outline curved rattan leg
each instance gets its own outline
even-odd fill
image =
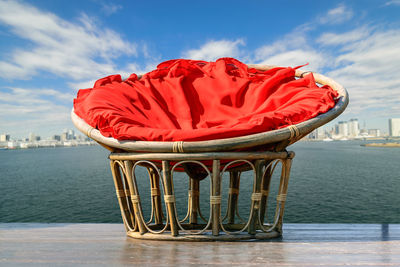
[[[134,210],[131,197],[129,185],[127,179],[126,171],[124,167],[123,169],[122,174],[123,183],[125,188],[125,193],[127,205],[129,208],[130,214],[130,218],[132,222],[135,222],[135,226],[133,230],[137,231],[138,225],[135,219]],[[123,164],[121,161],[119,165],[122,169]]]
[[[257,226],[259,222],[259,212],[261,197],[261,182],[263,174],[263,169],[265,161],[263,160],[256,160],[255,165],[255,181],[253,187],[253,192],[251,198],[252,204],[250,216],[250,222],[248,230],[248,233],[252,235],[256,234]]]
[[[146,230],[145,223],[141,215],[142,213],[140,203],[140,197],[139,195],[135,177],[133,175],[133,163],[129,160],[125,160],[124,163],[125,169],[125,173],[130,192],[131,201],[132,203],[135,215],[135,219],[137,223],[139,230],[140,233],[143,234],[148,231]]]
[[[272,174],[272,166],[271,161],[267,162],[266,163],[267,167],[263,174],[261,186],[261,191],[262,195],[260,203],[260,210],[259,214],[260,218],[260,222],[263,223],[265,221],[265,217],[268,206],[268,198]]]
[[[230,182],[228,195],[227,216],[227,223],[230,224],[234,224],[235,222],[235,215],[237,211],[238,205],[238,199],[240,183],[240,172],[238,171],[231,171],[230,173],[229,171],[230,177]]]
[[[214,236],[218,236],[220,231],[220,223],[221,201],[221,186],[220,165],[220,161],[218,160],[213,160],[212,171],[212,191],[210,197],[210,203],[212,207],[212,235]]]
[[[197,179],[190,178],[189,183],[189,224],[197,224],[198,222],[198,218],[200,205],[199,200],[199,191],[200,181],[201,180]]]
[[[160,183],[160,178],[158,174],[154,169],[152,166],[146,166],[150,178],[151,190],[151,197],[153,212],[152,216],[154,217],[154,223],[157,225],[162,225],[164,216],[162,210],[161,200]]]
[[[129,197],[130,193],[124,186],[124,181],[120,171],[121,170],[124,176],[124,170],[119,161],[110,160],[110,166],[113,178],[117,196],[121,212],[122,217],[126,231],[134,230],[135,226],[135,220],[132,212],[132,208]]]
[[[171,173],[169,161],[162,161],[163,178],[165,187],[164,190],[164,200],[167,206],[168,213],[171,233],[172,236],[176,236],[179,234],[176,214],[177,214],[175,206],[175,198]]]
[[[281,234],[282,232],[282,226],[284,211],[287,194],[288,188],[288,184],[290,176],[290,172],[293,155],[290,155],[287,159],[283,160],[282,173],[281,178],[277,200],[276,217],[277,215],[279,216],[277,226],[276,225],[277,229]]]

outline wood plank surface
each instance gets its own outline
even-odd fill
[[[238,242],[191,242],[147,241],[135,240],[126,236],[123,224],[48,224],[26,223],[2,223],[0,227],[0,266],[71,266],[75,265],[108,266],[123,266],[130,265],[153,266],[212,266],[216,265],[221,266],[231,265],[238,266],[268,265],[274,266],[400,266],[400,224],[284,224],[284,237],[270,241]]]

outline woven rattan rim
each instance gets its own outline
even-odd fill
[[[75,114],[73,109],[71,113],[71,117],[74,124],[78,129],[89,137],[102,144],[112,149],[118,149],[126,151],[155,152],[206,152],[229,151],[241,149],[249,149],[253,147],[268,144],[283,142],[287,141],[287,145],[296,141],[300,138],[306,135],[315,129],[329,122],[341,114],[347,106],[349,101],[348,93],[344,87],[332,79],[317,73],[313,73],[316,82],[322,85],[328,85],[333,89],[339,93],[338,100],[335,106],[327,112],[319,115],[316,117],[295,125],[292,125],[281,129],[260,133],[238,137],[204,141],[167,142],[155,141],[134,141],[128,140],[120,141],[114,138],[108,137],[104,137],[99,130],[95,129],[89,125],[82,119]],[[276,67],[268,65],[255,65],[251,64],[247,67],[263,70],[267,70]],[[302,77],[303,74],[309,73],[309,71],[303,71],[296,69],[295,77]]]

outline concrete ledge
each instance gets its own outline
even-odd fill
[[[9,266],[19,265],[40,266],[92,265],[101,266],[120,266],[134,264],[140,265],[169,266],[204,265],[219,265],[224,266],[228,264],[238,266],[271,264],[277,266],[317,266],[321,265],[336,266],[347,265],[378,266],[400,266],[400,224],[284,224],[284,237],[270,241],[258,242],[192,242],[148,241],[137,240],[127,237],[122,224],[46,224],[24,223],[2,223],[0,227],[0,265]]]

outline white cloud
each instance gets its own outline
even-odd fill
[[[88,80],[77,82],[70,82],[69,81],[68,86],[75,91],[77,91],[81,89],[93,88],[94,84],[96,81],[96,79],[92,79],[94,80]]]
[[[320,16],[313,22],[308,22],[297,28],[285,36],[271,44],[260,47],[254,54],[254,61],[261,64],[291,66],[300,65],[310,61],[310,65],[304,68],[323,73],[339,82],[348,89],[350,96],[350,103],[345,113],[350,116],[362,116],[379,118],[400,116],[399,108],[400,98],[400,77],[397,72],[400,68],[400,52],[399,48],[400,38],[400,29],[385,30],[384,25],[366,25],[343,32],[321,32],[316,39],[311,32],[318,30],[320,24],[336,24],[348,21],[353,18],[354,12],[343,4],[327,12],[324,16]]]
[[[57,133],[57,129],[67,128],[71,126],[69,115],[71,109],[73,94],[69,93],[61,93],[53,89],[23,88],[5,88],[0,90],[0,110],[1,132],[6,131],[12,134],[12,137],[22,137],[27,135],[27,131],[32,131],[39,134],[49,136],[49,129],[54,129],[53,133]]]
[[[316,29],[309,29],[299,32],[295,30],[287,35],[271,44],[263,46],[256,50],[254,54],[254,62],[261,64],[287,66],[295,66],[310,62],[310,65],[302,68],[326,74],[339,82],[348,89],[351,101],[345,113],[350,116],[364,116],[378,118],[400,116],[399,108],[400,98],[400,77],[397,72],[400,68],[400,52],[399,48],[400,38],[400,29],[383,31],[384,27],[370,27],[364,26],[344,32],[331,32],[321,33],[316,39],[308,32]]]
[[[259,48],[255,51],[256,60],[261,60],[289,50],[292,50],[308,47],[306,36],[303,32],[298,32],[294,31],[289,34],[271,44],[266,45]]]
[[[339,6],[330,10],[325,14],[323,16],[319,17],[319,23],[324,24],[339,24],[345,22],[349,20],[353,17],[353,11],[348,7],[343,4],[340,4]]]
[[[323,33],[317,40],[317,42],[323,45],[343,45],[356,42],[366,38],[370,34],[371,30],[366,28],[358,28],[351,31],[344,33],[339,34],[335,33]]]
[[[115,68],[113,60],[122,55],[137,55],[137,45],[123,40],[119,34],[107,28],[100,29],[87,15],[81,15],[79,22],[73,23],[64,20],[51,13],[44,12],[28,4],[15,1],[0,1],[0,22],[10,27],[14,34],[31,42],[34,47],[16,49],[10,53],[8,60],[0,62],[0,77],[12,79],[28,79],[41,71],[45,71],[60,76],[75,79],[83,79],[100,77],[113,72]]]
[[[16,78],[18,77],[25,80],[28,79],[31,75],[36,74],[36,71],[29,69],[25,67],[2,61],[0,61],[0,77],[5,78]]]
[[[309,41],[304,31],[299,31],[295,30],[281,39],[271,44],[260,47],[255,51],[253,60],[255,63],[262,64],[282,66],[289,66],[293,67],[310,63],[310,65],[305,68],[317,71],[330,64],[329,57],[311,46],[308,42]]]
[[[397,107],[400,102],[400,77],[397,72],[400,68],[400,56],[398,43],[400,43],[400,30],[389,30],[385,31],[377,31],[363,38],[344,44],[341,50],[336,57],[335,63],[337,67],[327,74],[332,77],[345,86],[349,91],[351,99],[351,103],[349,106],[349,111],[358,114],[363,113],[368,114],[369,110],[376,110],[370,116],[399,116],[399,110]],[[349,32],[342,34],[344,39],[349,35]],[[341,34],[337,34],[335,38],[341,39]]]
[[[400,5],[400,0],[392,0],[387,2],[386,1],[385,6],[396,5]]]
[[[244,39],[238,39],[234,41],[224,40],[217,41],[213,40],[208,42],[203,45],[198,49],[193,49],[182,53],[182,57],[192,59],[209,61],[213,61],[219,58],[224,57],[239,57],[241,53],[239,47],[245,45]]]
[[[123,80],[127,79],[132,73],[134,73],[138,75],[144,74],[150,71],[155,69],[158,63],[152,61],[147,64],[144,67],[139,65],[140,64],[132,63],[128,64],[124,69],[116,70],[113,72],[120,74],[122,79]],[[75,91],[77,91],[81,89],[92,88],[94,85],[97,79],[92,79],[90,80],[85,80],[77,82],[70,82],[69,81],[68,86]]]
[[[62,102],[66,102],[70,103],[74,96],[72,93],[62,93],[58,91],[53,89],[33,88],[24,88],[15,87],[11,88],[5,88],[0,91],[0,96],[1,102],[7,102],[12,103],[17,105],[24,104],[40,104],[47,103],[49,97]],[[2,110],[3,113],[8,111]]]
[[[138,64],[134,63],[131,63],[127,65],[124,69],[119,71],[118,73],[120,73],[123,80],[127,78],[133,73],[140,75],[144,74],[155,69],[160,62],[157,62],[153,60],[150,60],[146,65],[142,66]]]
[[[110,3],[102,3],[102,9],[101,7],[102,12],[106,14],[107,16],[111,15],[115,13],[119,10],[123,8],[122,5],[118,5]]]

